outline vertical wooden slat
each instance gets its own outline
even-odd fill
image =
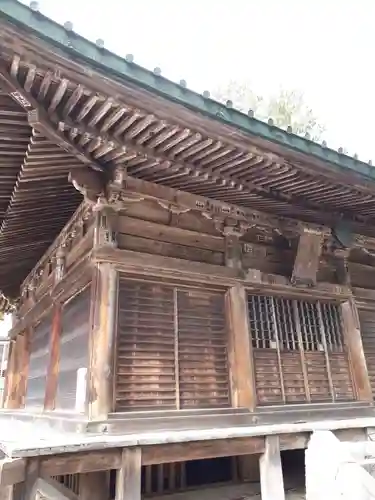
[[[281,351],[280,353],[281,346],[279,336],[279,332],[278,325],[275,308],[274,298],[271,296],[271,312],[274,326],[275,330],[275,338],[277,354],[278,363],[278,367],[280,380],[280,384],[282,400],[285,405],[286,402],[285,387],[284,380],[284,376],[282,367],[281,356]]]
[[[245,407],[253,410],[256,405],[256,396],[253,363],[253,357],[250,336],[249,322],[247,304],[247,294],[245,288],[239,284],[230,288],[227,293],[226,308],[229,330],[228,335],[229,339],[229,366],[232,390],[232,404],[236,407]]]
[[[179,410],[181,405],[180,404],[180,379],[179,356],[179,342],[178,319],[178,295],[177,290],[175,287],[173,291],[174,305],[174,363],[175,379],[176,401],[176,409]]]
[[[372,391],[363,348],[360,326],[356,305],[353,298],[341,304],[341,313],[345,340],[348,348],[351,367],[358,400],[361,401],[373,401]]]
[[[55,400],[57,387],[59,368],[60,347],[61,325],[61,306],[58,302],[54,308],[52,320],[52,327],[50,343],[50,357],[46,376],[47,378],[46,383],[44,405],[44,410],[53,410],[55,407]]]
[[[301,365],[304,385],[306,398],[307,402],[311,403],[311,398],[309,386],[308,381],[308,376],[306,366],[306,360],[302,334],[300,320],[298,312],[298,309],[296,301],[293,301],[292,303],[294,319],[299,347],[300,356],[301,360]]]
[[[122,465],[120,469],[117,473],[116,484],[116,495],[115,500],[141,500],[141,448],[127,448],[123,450],[122,457]]]
[[[320,303],[317,304],[318,318],[321,335],[321,341],[323,345],[326,364],[327,374],[330,391],[332,399],[334,403],[336,398],[332,379],[332,375],[330,362],[328,352],[326,333],[324,325]]]
[[[91,348],[89,364],[89,373],[88,377],[89,385],[89,417],[94,420],[99,419],[106,419],[111,411],[113,411],[113,378],[114,350],[116,331],[117,287],[118,274],[116,270],[112,264],[106,263],[98,264],[100,282],[99,293],[96,300],[99,308],[99,323],[92,333]]]

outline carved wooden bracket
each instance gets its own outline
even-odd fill
[[[95,231],[94,243],[94,247],[103,246],[117,247],[117,213],[114,209],[112,205],[107,203],[96,204],[95,210],[97,215]]]
[[[319,268],[320,258],[322,251],[322,247],[324,239],[324,234],[320,231],[305,227],[300,234],[296,257],[291,279],[292,284],[306,286],[316,286],[317,274]]]

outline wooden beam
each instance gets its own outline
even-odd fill
[[[55,400],[57,388],[59,370],[60,350],[60,346],[62,311],[60,302],[54,305],[52,320],[52,326],[50,342],[50,352],[46,383],[44,405],[44,410],[53,410],[55,407]]]
[[[58,455],[54,455],[41,457],[40,473],[44,476],[53,476],[80,473],[86,473],[120,468],[121,462],[121,449],[117,448],[105,449],[97,451],[70,453],[66,453]]]
[[[340,305],[343,329],[345,342],[348,348],[348,352],[352,375],[358,401],[373,402],[373,397],[372,390],[367,367],[366,360],[364,353],[358,313],[355,300],[352,298]]]
[[[103,263],[98,265],[99,279],[98,287],[95,305],[98,309],[99,322],[95,325],[91,333],[90,346],[90,353],[88,381],[89,418],[92,420],[100,420],[107,419],[109,413],[113,411],[114,401],[114,353],[115,339],[117,328],[116,322],[117,312],[117,300],[118,274],[113,264]]]
[[[308,228],[304,228],[301,235],[300,235],[297,252],[291,280],[293,284],[312,286],[316,285],[317,277],[322,249],[323,238],[322,233]]]
[[[280,451],[279,440],[279,436],[266,436],[265,451],[260,460],[260,468],[261,494],[262,500],[285,500],[285,494],[282,468]]]
[[[5,458],[0,461],[0,487],[3,487],[20,483],[24,481],[26,476],[26,460],[22,458],[15,458],[13,459]]]
[[[109,500],[110,496],[109,485],[109,471],[99,471],[95,472],[87,473],[80,474],[79,479],[79,496],[80,500]]]
[[[115,500],[141,500],[141,468],[142,458],[141,448],[125,448],[122,453],[121,468],[117,471],[116,486],[116,493]]]
[[[60,146],[61,148],[74,156],[89,167],[99,171],[103,171],[103,166],[81,149],[81,148],[65,138],[62,133],[57,130],[58,123],[53,123],[46,111],[37,100],[33,97],[31,93],[26,91],[17,79],[11,76],[4,64],[0,64],[0,82],[9,92],[10,96],[24,109],[28,112],[29,124],[54,143]]]
[[[228,344],[229,366],[232,394],[232,404],[236,407],[242,407],[249,408],[252,412],[256,405],[256,396],[251,341],[247,305],[247,293],[244,287],[239,284],[230,288],[226,297],[226,306],[229,330],[228,335]]]
[[[142,446],[142,465],[147,465],[206,459],[227,456],[234,456],[263,453],[265,446],[264,437],[246,437],[241,438],[193,441],[186,443],[174,443]],[[50,476],[92,472],[121,468],[122,450],[117,448],[103,450],[61,454],[41,457],[40,462],[40,474]]]
[[[154,464],[178,462],[190,460],[200,460],[218,457],[233,456],[262,453],[264,450],[264,437],[250,437],[248,438],[240,438],[200,441],[192,441],[188,443],[178,443],[159,445],[153,445],[142,447],[142,465],[150,465]]]

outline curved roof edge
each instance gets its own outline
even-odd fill
[[[16,0],[0,0],[0,18],[9,22],[25,30],[30,31],[39,38],[77,57],[94,68],[106,72],[114,77],[122,79],[141,87],[168,100],[172,101],[205,115],[210,118],[239,129],[244,132],[296,152],[311,156],[317,159],[330,164],[334,169],[351,171],[371,181],[375,181],[375,168],[369,164],[326,147],[313,141],[289,132],[255,118],[186,88],[183,82],[175,83],[162,76],[157,72],[150,71],[134,63],[132,58],[123,58],[103,48],[101,43],[96,44],[71,31],[71,22],[63,26],[40,13],[36,8],[30,8]]]

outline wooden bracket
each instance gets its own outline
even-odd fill
[[[311,287],[316,285],[317,277],[317,273],[319,268],[320,258],[322,252],[323,238],[323,233],[319,231],[308,228],[304,228],[300,236],[291,280],[292,284],[297,285],[307,286]]]

